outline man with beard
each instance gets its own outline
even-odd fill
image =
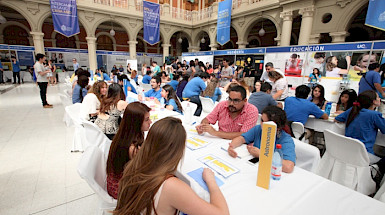
[[[202,120],[201,124],[196,127],[198,133],[201,134],[204,132],[208,132],[211,135],[226,139],[232,139],[239,136],[243,133],[248,131],[255,126],[258,119],[258,109],[253,105],[247,102],[246,91],[244,87],[240,86],[235,86],[230,89],[229,96],[226,101],[220,102],[208,116]],[[219,130],[217,131],[211,126],[217,122],[218,121]]]

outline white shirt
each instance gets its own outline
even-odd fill
[[[267,71],[265,70],[262,75],[260,79],[262,81],[270,83],[272,85],[273,85],[272,81],[269,80],[271,79],[269,79]],[[285,77],[285,75],[281,70],[277,69],[273,69],[277,72],[280,73],[283,77],[284,79]]]
[[[45,72],[46,70],[43,64],[37,61],[34,66],[35,75],[37,79],[37,82],[48,82],[47,75],[48,74],[40,75],[39,72]]]
[[[283,90],[283,92],[280,97],[276,98],[276,100],[281,100],[286,98],[287,96],[288,98],[288,83],[286,79],[287,78],[282,78],[273,83],[272,88],[271,94],[272,96],[278,92],[279,90]]]
[[[83,99],[83,101],[80,110],[80,117],[86,120],[89,120],[89,114],[96,114],[100,107],[100,102],[97,97],[94,93],[88,93]]]
[[[326,77],[340,77],[339,73],[341,69],[337,67],[336,67],[331,71],[326,71]]]

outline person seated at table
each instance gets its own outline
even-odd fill
[[[371,90],[366,91],[358,95],[357,102],[354,102],[352,107],[346,111],[337,116],[335,119],[336,122],[345,122],[346,124],[345,135],[359,140],[364,143],[366,148],[369,153],[374,154],[373,148],[376,138],[378,130],[385,134],[385,120],[380,112],[375,111],[375,108],[380,106],[380,99],[375,91]]]
[[[227,101],[223,101],[218,104],[210,114],[203,119],[200,125],[196,126],[197,132],[200,134],[207,132],[212,135],[225,139],[232,139],[251,129],[256,123],[258,119],[258,109],[247,101],[245,88],[241,86],[236,86],[231,88]],[[215,130],[210,124],[216,124],[218,121],[219,131]]]
[[[161,82],[161,78],[158,76],[153,76],[150,83],[152,88],[152,89],[144,93],[145,99],[144,97],[143,99],[141,95],[138,95],[138,99],[141,101],[144,99],[147,101],[150,101],[153,97],[158,104],[161,98],[161,86],[160,88]]]
[[[137,71],[136,70],[132,70],[131,73],[130,77],[132,81],[133,79],[138,86],[138,78]]]
[[[107,73],[104,68],[100,68],[100,69],[96,71],[96,74],[97,76],[103,78],[101,79],[108,82],[109,81],[111,81],[111,79]]]
[[[228,151],[229,155],[235,158],[238,155],[234,149],[244,144],[248,144],[247,148],[250,154],[255,157],[259,157],[260,151],[262,131],[262,126],[264,122],[271,121],[275,122],[277,126],[276,140],[275,144],[281,144],[282,148],[283,157],[282,166],[282,171],[287,173],[291,173],[294,168],[296,160],[295,145],[292,137],[283,130],[286,124],[287,119],[285,111],[280,108],[276,106],[267,106],[262,112],[261,125],[257,125],[248,131],[237,137],[232,140],[229,144]]]
[[[211,98],[214,103],[220,100],[220,97],[222,94],[219,88],[219,80],[216,78],[214,77],[210,79],[210,83],[208,83],[206,89],[203,91],[202,96],[206,98]]]
[[[279,101],[284,101],[288,96],[288,83],[286,78],[278,72],[274,71],[276,70],[271,70],[268,74],[269,79],[272,83],[272,89],[271,93],[274,99],[278,100]]]
[[[78,78],[78,77],[83,76],[87,76],[89,78],[91,76],[89,72],[85,70],[84,70],[81,68],[77,69],[74,73],[74,76],[72,80],[72,89],[74,89],[77,84]]]
[[[349,90],[344,90],[340,95],[336,108],[336,113],[339,114],[349,109],[353,106],[353,102],[355,102],[357,98],[357,94],[355,90],[351,89],[347,89]]]
[[[310,88],[305,85],[301,85],[296,88],[295,95],[295,97],[290,97],[286,98],[285,102],[284,109],[287,115],[287,119],[290,121],[295,122],[300,122],[304,125],[305,125],[308,119],[309,115],[313,115],[317,118],[321,118],[326,120],[328,119],[328,115],[324,112],[316,105],[307,99],[308,96],[310,92]]]
[[[165,73],[164,71],[160,73],[160,76],[162,83],[168,83],[170,80],[166,73],[166,71]]]
[[[107,98],[103,99],[101,104],[99,113],[95,123],[102,131],[108,138],[112,140],[114,136],[118,131],[121,115],[125,109],[128,104],[125,100],[125,95],[122,88],[119,84],[114,83],[109,85],[108,89]]]
[[[195,116],[199,116],[201,115],[202,107],[201,100],[200,102],[199,95],[206,89],[206,85],[205,82],[209,79],[209,75],[205,72],[201,72],[197,77],[195,77],[188,82],[184,89],[182,94],[183,98],[184,99],[188,99],[193,103],[197,104],[197,108],[194,114]]]
[[[226,201],[216,182],[214,174],[210,169],[204,168],[202,176],[207,185],[210,197],[210,202],[203,200],[194,192],[190,186],[175,176],[178,166],[184,154],[186,138],[186,132],[180,119],[171,117],[167,117],[154,123],[151,127],[146,138],[139,151],[124,169],[122,177],[119,182],[118,199],[116,207],[112,214],[179,214],[180,210],[187,214],[229,215],[229,211]]]
[[[257,92],[258,92],[262,89],[261,88],[263,82],[261,80],[257,80],[254,85],[254,91],[253,89],[252,93]]]
[[[172,87],[168,84],[164,86],[163,87],[161,91],[161,97],[162,95],[161,101],[163,101],[164,107],[169,110],[174,111],[175,111],[181,114],[183,113],[183,109],[177,97],[175,92]]]
[[[317,105],[320,109],[325,110],[325,105],[326,107],[327,102],[324,96],[325,92],[324,87],[321,85],[317,85],[312,88],[312,95],[307,99]]]
[[[151,124],[150,115],[150,108],[144,104],[137,102],[132,103],[128,104],[124,112],[123,118],[117,133],[113,139],[110,148],[107,161],[107,165],[106,169],[107,175],[107,190],[109,195],[116,199],[117,199],[119,181],[122,177],[124,168],[133,158],[138,152],[141,146],[144,141],[144,132],[149,130]]]
[[[87,89],[89,81],[89,78],[86,76],[83,75],[79,77],[76,85],[73,90],[72,96],[72,100],[73,104],[78,103],[82,103],[84,98],[87,94],[88,90]]]
[[[145,75],[143,76],[142,83],[145,84],[150,84],[151,78],[152,80],[151,74],[152,74],[151,70],[147,70]]]
[[[136,94],[137,94],[137,92],[135,88],[130,82],[130,81],[127,76],[126,74],[118,74],[118,84],[122,87],[124,87],[124,80],[128,80],[126,81],[127,85],[127,92],[131,91],[132,92]]]
[[[88,120],[94,122],[96,119],[99,112],[100,106],[100,104],[103,99],[107,94],[107,83],[103,81],[99,81],[93,84],[93,85],[84,98],[80,109],[80,115],[83,119]]]
[[[268,83],[266,82],[262,84],[259,92],[256,92],[252,93],[249,99],[249,103],[255,106],[260,111],[264,109],[265,107],[273,105],[282,108],[282,104],[279,102],[278,104],[276,100],[275,101],[271,95],[272,86]]]
[[[173,78],[168,84],[173,87],[173,88],[176,93],[177,89],[179,83],[178,79],[179,81],[180,76],[179,74],[175,74],[174,76],[173,74]]]

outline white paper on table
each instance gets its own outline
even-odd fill
[[[237,154],[237,157],[242,158],[243,158],[250,155],[249,151],[247,150],[247,146],[246,144],[242,144],[242,145],[234,149]],[[222,149],[226,151],[227,152],[228,150],[228,146],[226,145],[224,145],[220,148]]]
[[[188,137],[186,141],[186,146],[191,149],[194,150],[202,148],[208,146],[211,142],[208,141],[198,136],[190,136],[192,137]]]
[[[215,171],[219,174],[226,178],[238,172],[240,170],[227,162],[211,154],[209,154],[198,159],[198,160],[206,165],[210,168]]]

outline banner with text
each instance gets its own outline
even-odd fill
[[[54,27],[54,30],[66,36],[66,37],[70,37],[76,34],[80,33],[79,25],[78,20],[77,9],[76,0],[50,0],[51,10]]]
[[[226,0],[224,1],[219,3],[218,12],[217,31],[217,42],[222,45],[226,44],[230,39],[230,34],[231,18],[232,0]]]
[[[143,21],[144,29],[143,27],[144,35],[144,40],[151,45],[153,45],[159,42],[160,40],[160,30],[159,26],[160,20],[160,5],[155,3],[144,1],[143,2]]]
[[[369,3],[365,24],[371,27],[377,28],[383,30],[385,30],[385,1],[383,0],[370,0]]]

